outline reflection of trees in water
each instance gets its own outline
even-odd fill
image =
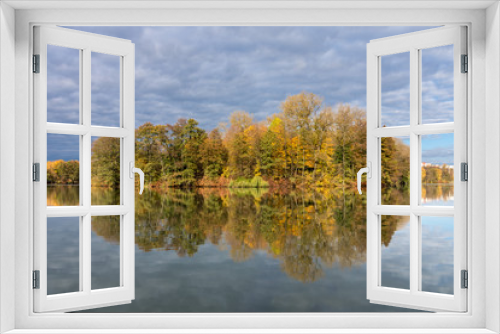
[[[382,196],[382,201],[381,203],[385,205],[410,205],[409,186],[408,189],[402,191],[395,188],[384,188],[384,190]]]
[[[382,231],[381,236],[381,241],[384,246],[388,247],[391,241],[395,231],[400,229],[409,222],[409,216],[384,215],[381,219],[381,227]]]
[[[94,216],[91,223],[92,225],[92,231],[96,234],[106,239],[106,241],[110,243],[120,245],[120,216]]]
[[[65,185],[49,185],[47,188],[47,206],[75,206],[79,205],[79,186]],[[120,189],[115,189],[99,187],[92,187],[91,194],[91,201],[92,205],[117,205],[120,201]]]
[[[76,186],[56,185],[47,186],[47,206],[70,206],[79,205],[79,188],[80,187]]]
[[[446,184],[440,185],[433,184],[429,184],[422,187],[422,196],[426,201],[439,200],[448,201],[452,199],[454,195],[454,191],[453,184]]]
[[[174,250],[181,256],[192,256],[198,251],[198,247],[208,241],[223,250],[227,250],[234,261],[244,261],[252,257],[257,250],[264,251],[281,261],[282,270],[292,277],[303,282],[312,282],[322,277],[324,266],[329,267],[336,263],[343,267],[348,267],[365,262],[366,236],[366,215],[364,207],[365,198],[354,194],[340,195],[326,190],[321,193],[282,193],[251,189],[230,190],[226,189],[201,189],[191,192],[172,189],[165,193],[148,192],[136,202],[136,243],[141,250],[148,251],[153,249]]]
[[[270,256],[280,260],[282,270],[295,279],[304,282],[312,282],[322,277],[324,268],[337,264],[341,267],[351,267],[365,262],[366,244],[366,197],[353,192],[346,193],[333,189],[324,188],[317,192],[271,192],[261,189],[202,188],[192,191],[169,189],[164,193],[145,190],[144,195],[136,197],[136,215],[135,242],[140,249],[146,252],[153,250],[173,250],[180,256],[194,256],[198,251],[199,246],[208,242],[216,246],[222,251],[228,251],[233,261],[244,261],[252,257],[255,251],[264,251]],[[401,217],[388,216],[383,220],[382,233],[382,243],[387,246],[396,230],[401,228]],[[94,232],[111,242],[119,241],[119,224],[117,229],[105,222],[99,222],[100,217],[92,226]],[[117,195],[108,189],[101,188],[93,195],[102,197],[99,202],[107,202],[110,198],[115,200]],[[440,193],[451,194],[449,189]],[[51,193],[52,198],[59,198]],[[76,194],[79,188],[75,187]]]
[[[120,205],[120,189],[109,188],[105,187],[91,187],[91,205]]]

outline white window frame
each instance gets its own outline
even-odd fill
[[[2,72],[0,91],[2,98],[0,105],[0,216],[1,220],[0,277],[1,304],[0,309],[1,331],[16,329],[15,333],[34,333],[38,329],[59,329],[66,334],[79,328],[97,333],[107,329],[129,329],[129,333],[145,333],[144,329],[169,329],[173,333],[175,329],[190,328],[197,332],[220,329],[216,332],[248,332],[249,327],[258,332],[281,332],[285,329],[301,328],[300,332],[338,332],[342,329],[358,329],[362,333],[381,332],[410,332],[410,328],[419,328],[421,333],[440,332],[487,333],[500,332],[500,265],[498,255],[500,251],[500,205],[500,176],[497,169],[500,163],[500,137],[498,133],[500,101],[500,21],[497,1],[432,2],[398,1],[396,9],[389,9],[396,4],[382,1],[371,1],[369,7],[363,2],[336,1],[331,3],[306,1],[226,4],[216,2],[181,4],[175,2],[153,3],[122,2],[123,6],[143,7],[143,10],[131,9],[102,10],[95,7],[117,6],[116,2],[98,1],[78,2],[74,4],[45,1],[9,1],[0,4],[0,68]],[[468,78],[468,131],[471,135],[468,145],[470,169],[468,216],[469,224],[468,256],[469,280],[467,313],[406,314],[376,313],[204,314],[33,314],[33,292],[31,288],[33,211],[31,169],[33,121],[32,116],[32,77],[30,71],[32,39],[32,26],[36,24],[73,25],[385,25],[426,25],[460,24],[469,26],[469,42],[470,74]],[[15,134],[15,145],[8,141],[8,134]],[[13,10],[10,6],[37,9]],[[146,6],[162,6],[171,8],[151,9]],[[15,158],[15,166],[6,162]],[[62,6],[88,9],[57,8]],[[9,209],[14,203],[15,212]],[[8,96],[15,93],[15,100]],[[486,183],[486,175],[492,172]],[[11,199],[13,189],[16,197]],[[10,114],[15,109],[15,118]]]

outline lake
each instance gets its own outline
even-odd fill
[[[371,304],[366,298],[366,197],[351,190],[344,192],[340,189],[321,189],[307,191],[270,191],[266,189],[237,189],[202,188],[192,190],[170,189],[162,192],[147,190],[141,195],[136,194],[135,256],[136,298],[131,304],[95,309],[85,312],[398,312],[414,310]],[[453,220],[445,217],[427,217],[422,222],[422,250],[423,290],[453,294]],[[78,218],[48,218],[48,294],[79,291]],[[120,227],[118,217],[95,217],[92,221],[92,289],[119,286],[119,251]],[[382,285],[403,288],[409,286],[409,221],[407,217],[383,216],[382,221]],[[423,189],[423,205],[453,205],[453,187],[444,185],[426,185]],[[48,186],[48,205],[66,205],[78,203],[78,186]],[[103,188],[93,188],[92,204],[116,204],[120,192]],[[407,198],[407,193],[392,191],[386,198]]]

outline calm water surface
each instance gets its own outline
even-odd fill
[[[142,196],[136,195],[136,267],[136,298],[131,304],[97,309],[86,312],[385,312],[408,311],[404,309],[370,304],[366,297],[366,197],[355,194],[329,189],[305,194],[298,191],[282,193],[256,189],[199,189],[190,191],[171,189],[163,192],[145,190]],[[48,224],[48,294],[79,291],[78,275],[78,218],[50,218]],[[453,221],[448,218],[429,217],[422,221],[423,245],[423,290],[432,292],[453,293]],[[92,285],[94,289],[119,285],[119,257],[120,227],[118,217],[95,217],[92,221]],[[382,220],[382,283],[385,287],[409,287],[409,221],[407,217],[388,216]],[[453,191],[451,187],[430,185],[424,188],[425,205],[453,205]],[[78,201],[78,186],[48,187],[48,205]],[[102,204],[116,203],[118,193],[106,189],[96,188],[92,190],[92,202]],[[390,198],[403,197],[408,195],[391,193]]]

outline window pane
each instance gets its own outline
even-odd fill
[[[382,56],[381,59],[381,122],[380,126],[401,126],[410,124],[410,106],[409,108],[410,96],[409,88],[410,80],[410,61],[409,51],[404,53]]]
[[[92,221],[91,252],[91,262],[92,266],[91,271],[91,289],[98,289],[116,287],[120,287],[120,216],[93,216]]]
[[[381,140],[381,175],[382,197],[381,201],[383,205],[410,205],[410,200],[409,192],[410,186],[410,156],[409,137],[383,137]]]
[[[80,136],[73,135],[47,134],[47,206],[72,206],[80,204],[79,195],[79,185],[80,177],[79,164]]]
[[[99,137],[92,137],[92,160],[91,173],[92,177],[91,200],[91,205],[120,205],[120,146],[121,138]]]
[[[422,107],[421,105],[422,114],[421,116],[423,124],[429,123],[454,122],[454,72],[453,45],[449,45],[428,49],[421,50],[421,70],[422,76],[421,89]]]
[[[453,217],[421,217],[422,262],[422,291],[453,294],[454,290],[453,285],[454,277],[453,273],[454,265],[453,249],[454,245],[454,230]]]
[[[91,125],[119,127],[120,125],[120,72],[120,57],[100,53],[92,52],[91,61],[91,111]]]
[[[422,190],[421,205],[428,206],[454,206],[454,133],[448,134],[421,135],[422,159],[421,174]]]
[[[80,50],[57,46],[47,45],[47,122],[79,124],[80,118]]]
[[[381,286],[404,289],[410,289],[410,283],[410,218],[407,216],[381,216],[381,239],[382,243],[381,248]]]
[[[79,251],[80,221],[80,217],[53,217],[47,219],[47,295],[79,291],[79,259],[80,255]]]

